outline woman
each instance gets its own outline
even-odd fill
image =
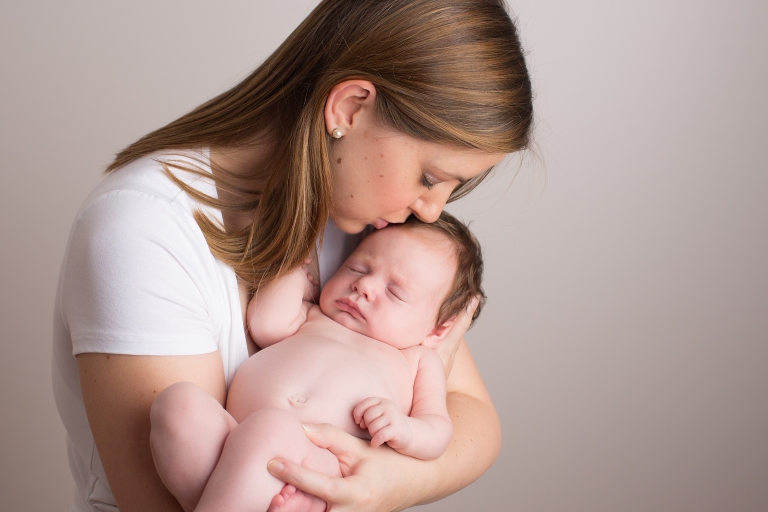
[[[155,395],[174,382],[191,381],[223,403],[232,374],[254,349],[244,333],[243,312],[249,296],[264,283],[297,267],[309,256],[320,258],[321,277],[333,272],[359,233],[369,225],[379,228],[414,215],[427,222],[434,221],[447,201],[469,192],[505,154],[526,148],[532,119],[530,83],[516,32],[500,0],[325,0],[255,72],[232,89],[128,147],[116,157],[103,181],[85,202],[74,224],[60,278],[54,332],[54,392],[68,435],[68,453],[77,489],[73,510],[167,511],[181,509],[156,475],[149,446],[149,410]],[[345,478],[333,479],[280,460],[270,462],[270,471],[282,480],[327,501],[331,511],[398,510],[444,497],[476,479],[493,461],[500,446],[499,420],[462,337],[472,312],[454,327],[442,356],[448,373],[448,405],[454,424],[454,441],[442,458],[424,463],[383,448],[374,449],[331,426],[319,426],[309,439],[337,455]],[[191,473],[209,471],[205,468],[190,468]],[[314,253],[325,232],[321,251]]]

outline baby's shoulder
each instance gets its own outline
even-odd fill
[[[318,305],[312,303],[307,310],[307,319],[304,325],[313,323],[322,322],[327,318]]]
[[[318,305],[305,302],[304,304],[309,305],[306,316],[306,321],[299,327],[299,332],[306,334],[314,334],[327,335],[336,334],[337,326],[342,327],[324,314]]]

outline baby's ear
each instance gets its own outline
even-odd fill
[[[450,331],[456,319],[456,314],[440,325],[435,327],[425,338],[420,345],[426,346],[427,348],[436,349]]]

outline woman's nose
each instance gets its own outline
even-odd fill
[[[450,195],[451,191],[447,190],[432,190],[422,195],[409,207],[420,220],[427,223],[435,222],[439,217]]]

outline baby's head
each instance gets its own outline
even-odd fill
[[[435,223],[427,224],[411,218],[403,224],[395,224],[369,234],[324,287],[320,299],[320,307],[326,315],[347,328],[401,349],[422,344],[433,349],[443,340],[459,313],[467,307],[474,297],[481,297],[473,319],[477,317],[485,298],[481,287],[482,265],[480,246],[468,228],[448,213],[444,212]]]

